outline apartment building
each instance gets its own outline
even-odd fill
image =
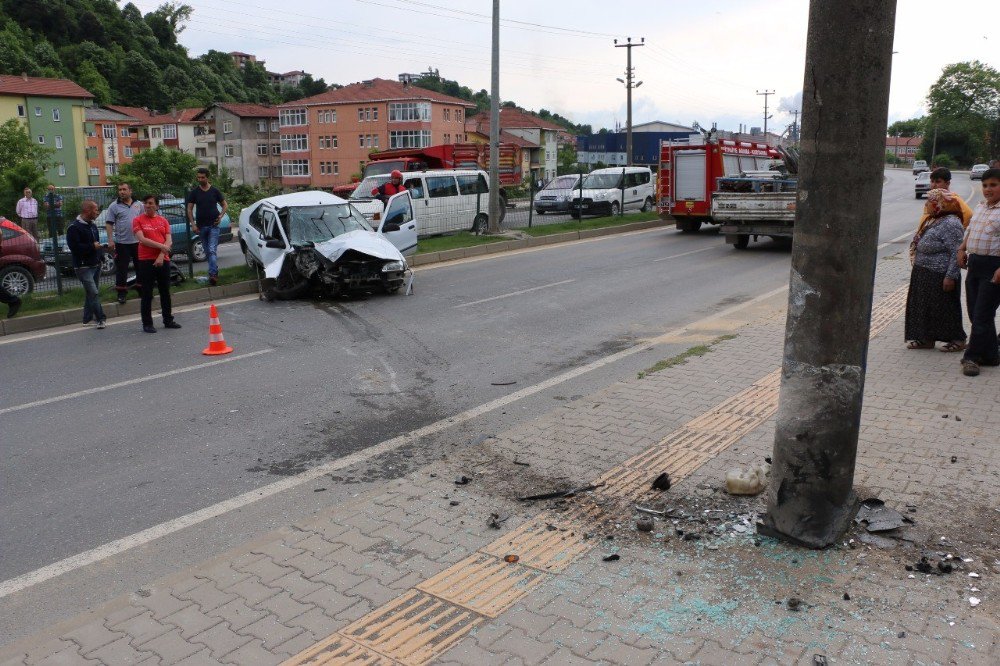
[[[401,82],[376,78],[279,106],[282,182],[286,186],[330,188],[350,181],[352,176],[361,172],[371,152],[393,148],[423,147],[466,140],[465,116],[475,105],[470,102]]]
[[[215,154],[217,167],[227,169],[236,184],[256,185],[270,181],[279,181],[281,176],[280,136],[277,107],[254,104],[232,103],[215,103],[193,118],[208,123],[208,131],[195,137],[200,149],[210,150]]]
[[[0,123],[15,117],[24,125],[33,141],[53,150],[52,157],[54,164],[45,174],[48,181],[58,186],[75,186],[86,185],[88,169],[86,150],[87,144],[86,109],[92,105],[93,95],[71,80],[0,75]]]
[[[151,117],[146,109],[135,107],[91,107],[86,109],[87,137],[88,186],[108,185],[108,177],[118,174],[120,166],[131,162],[135,151],[132,141],[136,134],[135,126],[144,118]]]
[[[200,108],[176,109],[166,113],[156,115],[143,119],[136,125],[137,135],[132,142],[133,150],[138,151],[153,148],[161,145],[193,154],[197,157],[199,164],[205,166],[216,162],[215,144],[204,141],[199,142],[197,138],[210,133],[209,121],[195,118],[201,114],[204,109]]]
[[[502,107],[500,111],[500,132],[518,137],[534,146],[527,149],[530,155],[528,168],[523,170],[526,175],[530,173],[532,178],[548,181],[556,176],[558,160],[558,133],[565,128],[542,119],[522,109],[514,107]],[[467,119],[465,127],[467,133],[488,137],[490,133],[490,121],[489,114],[484,112]]]

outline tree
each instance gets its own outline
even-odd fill
[[[0,125],[0,155],[4,156],[0,165],[13,165],[25,162],[33,163],[38,169],[43,171],[54,164],[51,158],[54,151],[38,144],[33,141],[22,123],[17,119],[12,118]]]
[[[191,6],[174,2],[168,2],[161,5],[153,12],[146,14],[144,20],[153,32],[161,46],[167,47],[177,45],[177,36],[186,28],[183,24],[189,20],[193,12],[193,8]]]
[[[910,137],[923,136],[926,118],[922,117],[905,120],[897,121],[889,125],[887,132],[888,136]]]
[[[189,153],[167,148],[161,145],[156,148],[139,152],[133,158],[133,162],[122,165],[118,174],[108,179],[114,185],[125,182],[130,184],[133,191],[138,195],[171,193],[177,195],[190,187],[194,180],[197,158]]]
[[[993,68],[978,61],[953,64],[946,66],[938,80],[931,86],[927,99],[932,115],[940,117],[956,117],[971,113],[986,117],[993,117],[1000,106],[1000,72]]]
[[[111,103],[112,99],[112,94],[110,85],[105,77],[101,75],[96,66],[90,61],[84,61],[77,70],[76,81],[79,85],[91,93],[95,96],[95,102],[100,105],[105,105]]]
[[[163,97],[161,69],[148,58],[138,51],[129,51],[126,56],[122,69],[116,81],[117,102],[132,106],[143,106],[155,108]]]

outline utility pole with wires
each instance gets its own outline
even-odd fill
[[[767,136],[767,124],[772,115],[768,115],[768,96],[775,94],[774,90],[769,91],[765,89],[762,93],[759,89],[756,93],[759,96],[764,96],[764,110],[763,119],[764,123],[763,127],[764,139],[766,142]]]
[[[627,48],[627,65],[625,73],[625,79],[617,78],[616,80],[624,84],[626,88],[627,92],[626,155],[626,166],[632,166],[632,90],[642,85],[642,81],[634,82],[634,69],[632,66],[632,47],[644,46],[644,36],[639,43],[632,44],[631,37],[627,37],[626,43],[622,44],[618,44],[618,39],[613,40],[616,48]]]
[[[500,109],[499,88],[499,0],[493,0],[492,27],[491,89],[489,171],[488,228],[491,234],[501,232],[500,224],[501,206],[499,180]]]
[[[792,138],[793,142],[798,143],[799,139],[799,128],[797,120],[799,113],[800,113],[798,109],[792,110],[794,120],[793,121],[793,125]]]

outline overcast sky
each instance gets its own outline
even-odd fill
[[[614,48],[612,39],[645,38],[645,46],[633,50],[633,67],[642,86],[633,92],[633,123],[662,120],[732,129],[762,125],[763,99],[756,91],[773,90],[769,128],[782,129],[793,120],[789,112],[800,107],[808,11],[807,0],[704,0],[698,2],[667,0],[547,0],[501,0],[501,97],[533,110],[544,108],[598,129],[625,123],[625,89],[615,78],[624,76],[626,49]],[[302,69],[331,83],[345,84],[376,77],[393,79],[401,72],[421,72],[430,67],[474,90],[490,89],[490,0],[246,0],[185,0],[195,11],[180,39],[194,57],[212,49],[253,53],[265,61],[268,70],[281,72]],[[953,0],[945,4],[921,0],[898,1],[889,121],[924,115],[926,93],[946,64],[977,59],[1000,69],[1000,21],[986,10],[989,1]],[[159,0],[132,0],[145,12],[156,8]],[[850,53],[844,53],[845,66],[850,66]]]

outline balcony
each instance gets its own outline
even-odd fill
[[[216,140],[216,133],[213,131],[210,132],[202,133],[195,135],[195,142],[201,144],[210,143],[214,143]]]

